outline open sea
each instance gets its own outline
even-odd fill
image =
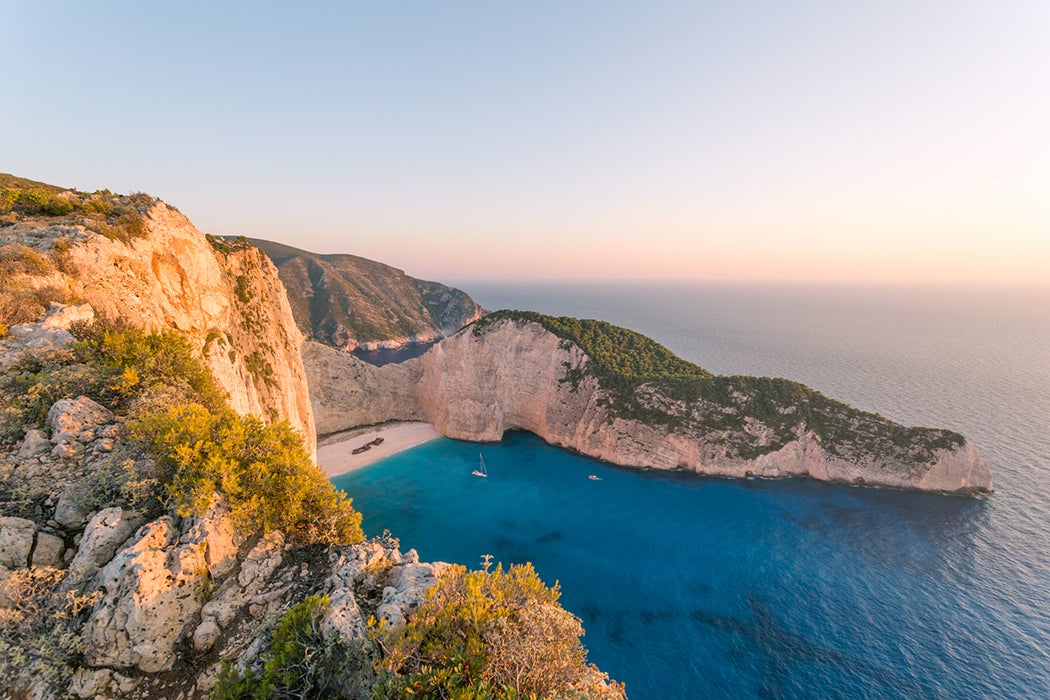
[[[607,320],[650,336],[713,373],[784,376],[906,424],[952,428],[972,439],[994,472],[996,494],[981,500],[823,484],[809,480],[739,481],[615,468],[547,446],[533,436],[516,432],[497,445],[437,440],[333,480],[353,497],[370,535],[389,529],[425,560],[456,561],[475,568],[484,552],[505,563],[532,561],[546,583],[560,582],[563,605],[583,619],[590,660],[623,683],[634,700],[682,698],[1050,698],[1050,290],[955,290],[700,284],[551,284],[464,283],[460,286],[488,309],[517,308]],[[472,477],[482,452],[490,478]]]

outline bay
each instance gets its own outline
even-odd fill
[[[372,535],[388,528],[423,557],[476,565],[485,552],[504,562],[533,561],[544,580],[561,582],[564,605],[583,619],[591,660],[627,686],[630,697],[1050,697],[1050,537],[1048,533],[1050,470],[1050,297],[1045,290],[956,290],[661,284],[514,285],[473,283],[462,286],[487,308],[529,308],[548,313],[601,318],[650,335],[682,356],[714,372],[788,376],[833,396],[903,422],[953,428],[972,438],[994,471],[997,492],[984,501],[801,481],[736,481],[614,468],[546,446],[530,434],[510,434],[497,446],[439,440],[334,480],[354,497]],[[469,475],[482,451],[491,476],[484,481]]]

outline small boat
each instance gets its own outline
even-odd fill
[[[472,471],[473,476],[483,477],[483,478],[488,476],[486,467],[483,456],[480,452],[479,455],[479,460],[480,464],[479,468]]]
[[[601,478],[594,474],[590,474],[588,477],[589,480],[597,481],[601,480]]]

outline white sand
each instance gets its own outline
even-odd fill
[[[352,430],[327,437],[320,442],[317,449],[317,463],[329,477],[348,472],[412,447],[428,442],[441,436],[432,425],[422,422],[403,422],[401,423],[390,423],[375,427]],[[378,435],[384,438],[383,443],[359,454],[351,454],[354,449],[374,439]]]

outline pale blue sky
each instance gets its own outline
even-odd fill
[[[512,278],[845,279],[868,281],[1045,282],[1050,278],[1050,1],[924,2],[496,2],[248,3],[31,3],[0,0],[0,63],[5,69],[0,109],[0,170],[88,190],[148,191],[180,207],[205,232],[265,237],[320,252],[349,252],[377,259],[430,279]]]

